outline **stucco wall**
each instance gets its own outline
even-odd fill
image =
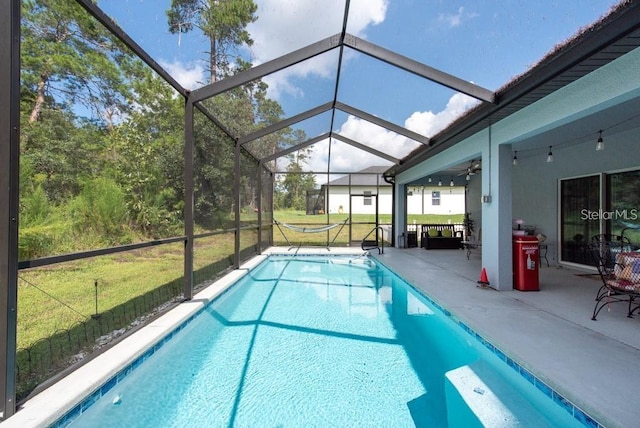
[[[557,260],[557,245],[559,238],[559,196],[558,183],[560,179],[607,172],[617,172],[627,169],[640,168],[640,151],[638,147],[640,140],[640,131],[636,129],[613,135],[604,135],[605,151],[595,152],[595,141],[553,150],[554,162],[546,163],[546,152],[519,156],[519,164],[512,169],[513,197],[513,218],[522,218],[529,224],[537,226],[541,232],[545,234],[552,245],[552,258]]]

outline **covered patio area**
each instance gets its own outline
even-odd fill
[[[626,304],[611,304],[610,311],[603,310],[596,321],[591,320],[595,294],[600,285],[599,279],[590,271],[554,266],[540,268],[540,292],[502,291],[478,287],[477,282],[482,267],[479,254],[473,254],[468,262],[464,251],[407,249],[390,248],[375,257],[449,311],[456,318],[485,338],[511,358],[606,426],[637,426],[637,411],[632,397],[636,397],[640,376],[636,368],[640,355],[640,318],[626,318]],[[492,272],[487,272],[491,282]]]

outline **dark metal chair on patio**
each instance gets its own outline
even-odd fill
[[[633,251],[633,247],[629,240],[617,235],[596,235],[591,240],[589,247],[589,252],[601,278],[603,284],[599,289],[596,296],[596,303],[591,320],[596,320],[597,315],[606,306],[615,302],[628,302],[628,317],[632,317],[634,313],[640,309],[640,252]]]
[[[620,235],[612,234],[598,234],[591,237],[591,242],[601,243],[602,242],[608,242],[615,246],[625,247],[626,251],[632,249],[633,245],[628,238]]]

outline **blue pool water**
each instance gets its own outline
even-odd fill
[[[367,257],[272,256],[224,293],[143,362],[111,382],[109,390],[69,423],[75,427],[308,427],[351,426],[419,427],[472,426],[481,420],[494,426],[578,426],[578,420],[547,391],[522,375],[467,329],[467,331],[389,270]]]

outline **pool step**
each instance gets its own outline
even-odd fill
[[[499,373],[485,362],[480,360],[472,364],[460,367],[445,373],[445,389],[447,408],[448,426],[478,427],[495,427],[528,426],[542,427],[553,426],[580,426],[569,413],[555,405],[552,400],[545,402],[547,398],[540,395],[540,391],[532,385],[521,384],[517,378],[503,373]]]

